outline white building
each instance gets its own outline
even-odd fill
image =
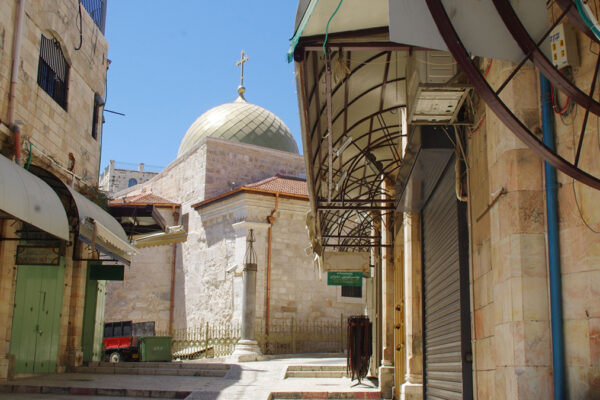
[[[277,116],[265,109],[244,100],[244,90],[241,86],[236,101],[213,108],[202,115],[192,124],[182,141],[177,158],[160,173],[149,181],[122,192],[110,203],[113,215],[121,219],[126,231],[137,234],[153,224],[151,216],[162,215],[164,226],[183,225],[187,234],[187,241],[179,243],[168,234],[135,256],[123,282],[110,282],[107,288],[106,321],[130,320],[134,322],[155,321],[157,331],[196,328],[207,322],[214,324],[238,323],[241,319],[242,272],[248,230],[253,229],[256,240],[254,245],[258,260],[256,307],[256,324],[259,330],[293,319],[301,320],[339,322],[342,317],[362,313],[364,308],[364,294],[360,288],[342,291],[341,286],[327,286],[327,276],[315,268],[306,227],[306,216],[309,206],[303,159],[289,130]]]

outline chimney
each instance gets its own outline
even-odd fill
[[[144,172],[144,163],[139,163],[138,170],[140,172]]]
[[[110,160],[109,162],[110,166],[110,170],[114,170],[115,166],[115,160]]]

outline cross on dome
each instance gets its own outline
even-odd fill
[[[242,96],[245,91],[245,89],[243,85],[244,73],[244,63],[248,62],[249,61],[249,57],[245,55],[245,53],[243,49],[241,52],[241,58],[240,60],[236,62],[236,67],[237,66],[241,67],[240,80],[240,85],[238,89],[238,93]]]

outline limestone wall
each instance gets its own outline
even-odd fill
[[[208,199],[244,185],[256,182],[279,174],[299,177],[303,177],[305,169],[303,157],[299,155],[257,146],[209,138],[206,142],[207,147],[205,192],[203,199]]]
[[[29,139],[39,148],[64,166],[69,166],[69,152],[75,156],[74,173],[82,177],[91,176],[89,183],[97,182],[100,145],[100,134],[96,140],[91,136],[94,99],[95,92],[104,98],[108,43],[85,10],[82,14],[84,35],[80,51],[73,50],[79,45],[79,31],[76,26],[78,19],[78,2],[74,0],[26,1],[25,17],[22,32],[21,53],[15,120],[22,120],[21,132],[23,140],[23,159],[28,156],[28,147],[24,140]],[[66,110],[59,105],[37,84],[38,64],[40,52],[41,34],[57,39],[70,66],[68,82],[68,97]],[[10,83],[13,33],[17,2],[3,1],[0,5],[0,37],[2,41],[0,47],[0,118],[4,123],[8,108],[8,94]],[[3,154],[11,154],[9,131],[2,129],[0,139]]]
[[[485,115],[484,127],[468,139],[472,256],[472,288],[475,391],[479,398],[552,398],[552,359],[548,286],[545,205],[543,186],[543,165],[540,159],[520,141],[482,103],[477,107],[476,122]],[[593,398],[600,393],[600,302],[600,248],[597,234],[600,230],[600,213],[595,205],[600,201],[600,193],[579,183],[559,172],[559,211],[564,329],[566,352],[568,398]],[[502,98],[534,133],[541,128],[538,71],[526,67],[503,92]],[[585,112],[580,108],[568,115],[554,117],[558,151],[566,159],[573,160],[580,129]],[[580,167],[599,177],[597,117],[590,114]],[[575,83],[581,88],[589,87],[597,56],[591,53],[589,39],[580,33],[577,38],[582,64],[573,70]],[[488,79],[495,88],[507,77],[514,65],[494,60]],[[507,191],[487,213],[483,212],[491,200],[493,194],[503,186]],[[564,104],[565,99],[561,94],[559,103]]]
[[[155,330],[163,333],[168,332],[169,324],[169,310],[170,302],[172,258],[173,244],[155,247],[145,248],[134,260],[129,267],[125,267],[124,281],[107,281],[107,289],[105,311],[105,322],[111,322],[130,320],[137,322],[155,321]]]

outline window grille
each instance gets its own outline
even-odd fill
[[[103,34],[105,29],[106,5],[106,0],[81,0],[81,4],[86,10],[91,17],[94,22]]]
[[[362,286],[341,286],[341,295],[342,297],[346,297],[361,298],[362,296]]]
[[[67,91],[69,71],[69,66],[64,56],[59,43],[54,38],[46,38],[43,34],[41,40],[37,82],[39,86],[63,108],[66,110],[67,106]]]
[[[101,106],[101,105],[98,100],[98,95],[96,94],[95,93],[94,98],[93,114],[92,119],[92,130],[91,134],[94,139],[97,139],[98,135],[98,130],[99,110]]]

